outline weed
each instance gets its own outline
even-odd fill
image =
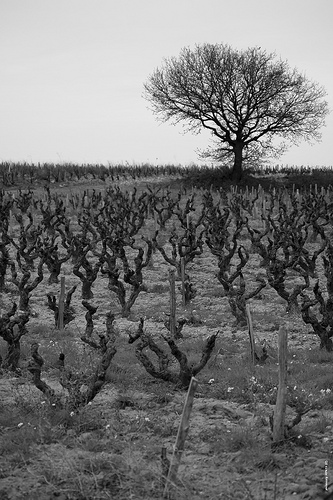
[[[200,434],[200,439],[210,445],[210,454],[214,455],[220,455],[226,453],[234,453],[242,450],[251,450],[254,454],[260,445],[258,440],[258,436],[255,430],[249,427],[236,427],[232,428],[224,426],[222,427],[217,427],[206,430]]]
[[[170,288],[168,284],[160,283],[155,283],[149,287],[149,293],[157,293],[155,294],[169,293],[169,288]]]
[[[324,349],[317,348],[315,349],[311,349],[307,354],[307,359],[309,363],[320,364],[332,364],[333,360],[333,353],[328,351]]]
[[[302,428],[302,433],[306,435],[310,435],[314,433],[326,434],[327,430],[332,426],[332,419],[330,419],[326,416],[323,413],[318,420],[317,418],[316,421],[309,423],[305,424]]]
[[[275,403],[277,388],[277,373],[276,366],[270,365],[259,366],[254,369],[250,361],[238,360],[233,362],[231,358],[230,360],[226,360],[224,364],[219,364],[211,365],[209,371],[209,375],[214,381],[211,385],[211,396],[220,399],[226,399],[245,404],[260,402],[273,404]]]

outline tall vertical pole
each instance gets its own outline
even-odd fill
[[[64,310],[65,290],[65,277],[61,277],[61,287],[59,299],[58,314],[58,328],[59,330],[63,330],[64,326]]]
[[[276,403],[274,411],[273,426],[273,441],[277,442],[285,440],[285,431],[284,427],[286,407],[287,389],[287,329],[283,326],[279,328],[278,347],[279,375],[279,383]]]
[[[176,302],[175,281],[175,273],[174,269],[169,271],[170,293],[170,331],[172,338],[175,338],[176,334]]]

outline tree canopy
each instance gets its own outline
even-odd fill
[[[317,83],[311,81],[296,69],[291,69],[287,62],[279,59],[274,54],[257,47],[241,51],[224,44],[198,44],[194,49],[184,48],[178,57],[173,57],[164,60],[162,67],[155,70],[144,85],[144,96],[151,105],[153,113],[162,121],[170,121],[174,123],[185,122],[189,131],[198,132],[204,128],[210,130],[213,136],[212,146],[201,155],[226,163],[233,159],[233,180],[238,181],[241,177],[244,164],[262,159],[271,155],[277,156],[287,148],[287,142],[298,144],[300,140],[317,141],[321,138],[320,130],[329,111],[327,103],[324,99],[327,91]]]

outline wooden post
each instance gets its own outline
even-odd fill
[[[58,325],[57,325],[59,330],[63,330],[64,326],[64,309],[65,289],[65,277],[61,277],[61,288],[59,297],[58,314]]]
[[[250,308],[249,304],[246,304],[246,314],[248,327],[248,331],[250,340],[250,347],[251,355],[253,366],[255,365],[255,341],[254,337],[252,320]]]
[[[198,380],[194,377],[192,377],[188,390],[182,414],[181,421],[179,426],[172,456],[164,490],[163,498],[167,497],[170,486],[174,484],[176,479],[178,470],[180,463],[181,458],[188,432],[189,428],[190,415],[193,407],[194,395],[198,385]]]
[[[258,216],[258,212],[256,202],[254,202],[253,207],[253,215],[255,220],[257,220]]]
[[[184,308],[186,304],[185,287],[185,259],[183,256],[180,261],[181,269],[181,280],[182,286],[181,284],[182,294],[182,304]]]
[[[158,224],[157,217],[157,212],[155,211],[153,212],[154,218],[154,236],[156,233]]]
[[[170,462],[167,457],[167,448],[164,446],[163,445],[161,452],[161,463],[162,467],[161,484],[163,490],[163,492],[166,484],[166,478],[167,480],[170,464]]]
[[[190,226],[190,217],[189,213],[187,214],[186,215],[186,226],[188,230]]]
[[[287,385],[287,330],[283,325],[279,330],[278,345],[279,353],[278,351],[279,369],[279,383],[273,421],[273,442],[279,442],[285,440],[285,431],[284,427],[286,407]]]
[[[175,280],[175,271],[171,269],[169,272],[170,292],[170,331],[172,338],[175,338],[176,334],[176,301]]]

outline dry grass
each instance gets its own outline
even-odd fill
[[[215,351],[210,361],[198,377],[199,385],[193,411],[190,430],[174,493],[177,499],[282,499],[290,479],[283,479],[304,450],[289,442],[287,452],[272,453],[269,420],[275,402],[278,381],[276,334],[282,320],[291,328],[288,383],[288,409],[293,415],[300,406],[313,405],[311,417],[303,420],[299,427],[305,435],[314,436],[314,453],[326,453],[331,444],[324,445],[322,440],[331,432],[333,403],[333,384],[330,373],[333,354],[315,348],[309,349],[308,336],[302,346],[292,343],[305,333],[300,320],[287,317],[284,310],[285,305],[272,290],[265,289],[260,300],[252,301],[253,318],[256,335],[272,340],[267,363],[253,367],[250,360],[247,329],[230,326],[233,320],[222,287],[214,277],[217,262],[209,255],[194,261],[191,271],[199,294],[185,310],[177,303],[179,316],[185,315],[189,320],[179,345],[192,364],[200,359],[204,339],[220,329]],[[59,498],[63,500],[122,499],[161,499],[161,449],[165,444],[170,458],[182,410],[185,395],[171,385],[152,378],[138,361],[123,331],[117,340],[117,353],[107,373],[105,388],[92,404],[76,412],[56,411],[32,385],[6,374],[0,382],[0,396],[7,392],[0,409],[0,499],[27,500]],[[29,323],[29,334],[22,341],[21,369],[25,377],[30,342],[38,340],[45,363],[43,377],[57,385],[58,373],[53,364],[61,352],[65,353],[67,366],[89,375],[96,368],[97,355],[79,340],[85,325],[79,299],[75,297],[78,313],[76,319],[62,333],[54,330],[52,314],[41,316]],[[141,293],[129,319],[136,322],[142,314],[153,323],[157,340],[169,352],[166,344],[159,335],[169,308],[168,284],[164,272],[167,267],[156,253],[153,268],[148,270],[149,293]],[[107,292],[104,282],[96,285],[96,299],[101,296],[98,322],[98,328],[104,328],[104,311],[111,309],[119,312],[117,301]],[[43,290],[39,296],[33,296],[34,307],[45,308],[45,295]],[[206,405],[206,409],[196,410],[196,403]],[[4,343],[0,341],[0,354],[4,354]],[[296,468],[295,477],[305,472]],[[0,295],[0,307],[7,305]],[[179,367],[171,357],[173,370]],[[155,355],[150,353],[150,360],[157,362]],[[72,277],[66,274],[70,286]]]

